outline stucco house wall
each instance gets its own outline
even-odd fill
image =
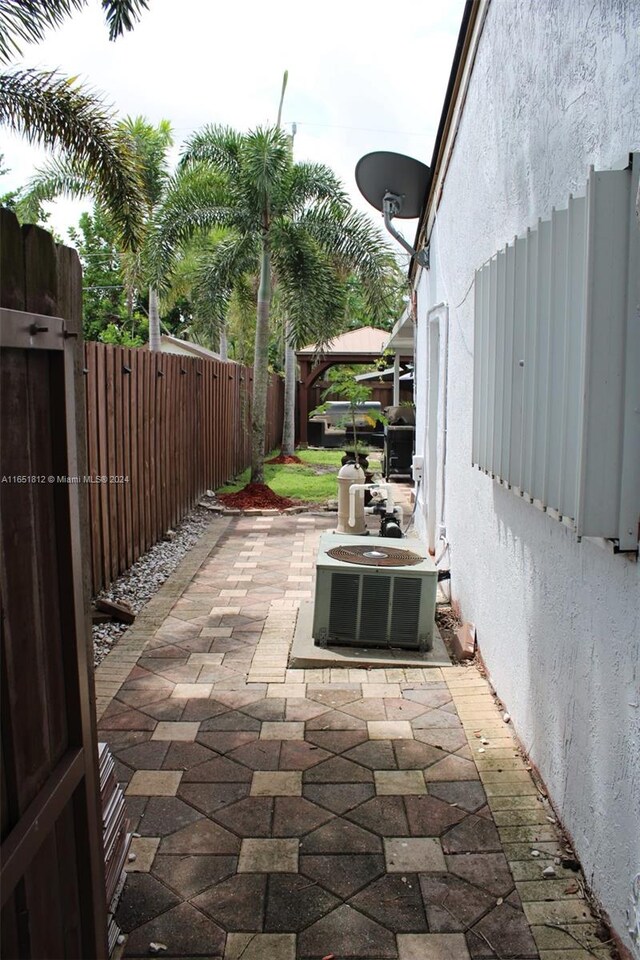
[[[487,12],[431,238],[431,269],[418,276],[416,363],[417,451],[427,456],[428,313],[438,303],[448,304],[448,387],[445,434],[441,398],[438,443],[440,466],[446,442],[444,515],[454,595],[465,619],[475,622],[481,650],[497,692],[507,706],[519,736],[541,774],[593,888],[619,934],[635,956],[640,957],[640,564],[599,541],[578,542],[572,531],[471,467],[474,317],[473,272],[517,234],[566,204],[570,192],[584,193],[588,165],[607,170],[640,144],[640,3],[627,0],[492,0]],[[425,493],[420,489],[416,523],[426,538]],[[443,491],[437,483],[437,515],[440,519]]]

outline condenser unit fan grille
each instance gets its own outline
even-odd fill
[[[362,595],[360,629],[361,636],[369,638],[374,642],[385,642],[388,633],[387,626],[391,587],[391,577],[375,575],[364,575],[362,579]]]
[[[381,567],[389,567],[412,566],[423,562],[425,558],[411,551],[385,546],[357,545],[342,545],[328,550],[327,555],[333,559],[348,563]]]
[[[357,623],[359,584],[360,579],[357,574],[343,574],[333,578],[331,588],[331,601],[329,623],[329,629],[332,634],[339,637],[355,636]]]

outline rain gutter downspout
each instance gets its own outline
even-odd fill
[[[427,528],[429,553],[435,556],[436,536],[440,537],[444,521],[445,470],[446,452],[448,337],[448,307],[446,303],[440,303],[428,311],[428,355],[429,369],[427,423],[428,461],[427,494]],[[440,372],[443,368],[443,421],[442,425],[443,437],[442,458],[438,465],[438,411],[440,396]],[[440,486],[440,511],[439,530],[436,529],[437,490]]]

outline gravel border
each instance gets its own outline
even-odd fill
[[[97,597],[127,603],[137,615],[168,578],[183,558],[198,542],[217,515],[199,504],[195,509],[144,554],[126,571],[105,590],[101,591]],[[111,622],[93,625],[94,667],[98,666],[129,626],[112,620]]]

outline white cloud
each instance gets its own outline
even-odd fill
[[[290,70],[283,115],[286,123],[297,122],[296,158],[325,162],[342,178],[358,208],[372,212],[355,187],[354,166],[362,154],[379,149],[409,154],[429,163],[445,94],[463,8],[463,0],[397,0],[393,3],[357,0],[327,0],[318,8],[288,0],[274,0],[270,5],[253,0],[225,4],[209,0],[153,0],[134,31],[114,43],[109,43],[98,0],[91,0],[87,8],[37,46],[26,47],[23,62],[36,66],[57,67],[69,74],[82,76],[124,115],[142,114],[151,120],[170,119],[179,142],[204,123],[226,123],[241,129],[275,121],[283,69]],[[24,183],[44,155],[11,136],[3,138],[2,149],[11,173],[0,179],[0,193]],[[60,232],[77,220],[78,205],[59,200],[53,207],[52,223]],[[407,223],[403,231],[412,238],[415,224]]]

